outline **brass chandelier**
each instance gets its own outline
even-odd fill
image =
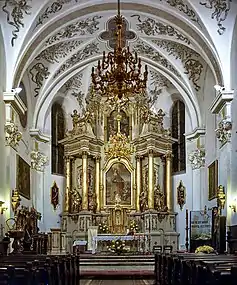
[[[116,36],[117,36],[116,44],[113,52],[110,52],[106,55],[104,50],[102,61],[99,60],[96,71],[93,66],[91,75],[92,79],[93,89],[98,92],[103,96],[112,96],[111,91],[115,97],[121,100],[127,96],[135,94],[134,93],[138,94],[142,92],[146,89],[148,76],[147,65],[145,65],[145,70],[146,71],[142,72],[142,67],[141,60],[135,51],[134,56],[130,51],[128,46],[126,47],[122,47],[122,28],[124,19],[120,12],[120,0],[118,0],[118,14],[115,19],[117,30]]]

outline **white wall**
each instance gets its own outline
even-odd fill
[[[231,68],[231,89],[235,90],[234,98],[232,102],[232,131],[231,144],[232,142],[231,149],[231,153],[230,160],[231,158],[230,170],[231,172],[230,177],[231,175],[230,182],[231,192],[228,203],[229,202],[230,203],[235,199],[237,199],[237,111],[236,113],[237,107],[237,19],[236,17],[235,27],[233,35],[232,43],[231,58],[232,65]],[[237,225],[237,214],[232,211],[231,212],[231,218],[230,225]]]

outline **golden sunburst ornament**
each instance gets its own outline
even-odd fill
[[[110,136],[107,148],[107,152],[106,153],[107,159],[116,158],[120,159],[121,158],[123,157],[128,158],[133,152],[132,147],[129,142],[128,138],[123,134],[119,132],[118,133],[112,136]]]

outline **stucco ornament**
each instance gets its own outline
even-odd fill
[[[199,149],[194,150],[190,153],[188,157],[192,167],[192,169],[198,169],[205,166],[205,149],[201,148],[197,148]]]
[[[19,144],[20,141],[22,137],[22,133],[18,131],[18,126],[16,126],[14,122],[7,122],[5,125],[5,134],[6,146],[10,146],[15,149],[16,149]]]
[[[216,133],[216,135],[222,147],[225,143],[230,142],[231,137],[232,123],[230,119],[223,119],[223,120],[219,122],[218,127],[215,131]]]
[[[31,153],[31,167],[36,170],[39,171],[43,172],[46,165],[47,165],[48,161],[48,157],[41,152],[39,151],[33,150]]]

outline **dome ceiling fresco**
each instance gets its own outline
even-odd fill
[[[1,21],[8,41],[7,45],[15,50],[16,57],[12,85],[17,87],[23,78],[29,78],[32,97],[36,107],[52,92],[75,97],[82,108],[90,84],[90,75],[92,66],[96,66],[98,59],[102,58],[103,51],[108,52],[114,49],[115,41],[115,28],[114,17],[117,13],[117,2],[110,0],[101,1],[75,0],[39,1],[33,0],[12,0],[8,1],[1,1]],[[124,38],[123,45],[128,45],[131,51],[136,51],[149,68],[149,77],[148,92],[153,99],[160,93],[162,88],[175,89],[186,93],[192,102],[197,102],[198,94],[202,92],[202,88],[208,68],[211,72],[217,84],[222,84],[223,82],[219,58],[209,33],[202,20],[201,15],[195,8],[205,9],[205,13],[216,27],[216,34],[220,36],[226,32],[225,22],[232,4],[232,0],[226,0],[224,6],[218,5],[220,1],[206,0],[199,1],[171,0],[151,0],[146,2],[132,1],[121,1],[121,12],[124,17],[123,34]]]

